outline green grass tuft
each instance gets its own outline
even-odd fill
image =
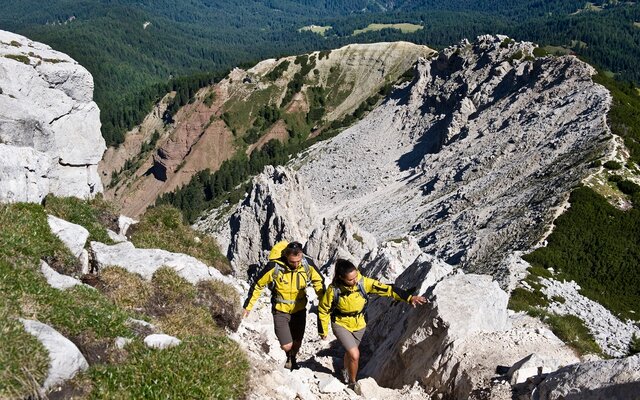
[[[127,347],[130,353],[127,362],[117,366],[110,365],[98,366],[88,373],[95,385],[91,397],[97,399],[168,399],[173,398],[210,399],[223,399],[242,398],[246,389],[248,363],[243,353],[235,342],[223,337],[192,337],[186,339],[178,346],[160,351],[146,348],[143,344],[136,342]]]
[[[7,54],[3,57],[10,59],[23,63],[27,65],[30,65],[30,58],[27,56],[21,55]]]
[[[71,197],[62,198],[48,195],[45,199],[44,203],[46,212],[57,217],[72,223],[80,225],[87,229],[90,235],[88,241],[97,241],[108,244],[113,244],[112,240],[108,236],[105,226],[110,226],[111,229],[117,229],[117,217],[109,204],[99,199],[89,201]]]
[[[589,354],[603,355],[602,351],[581,319],[572,315],[564,315],[548,314],[544,320],[550,326],[553,333],[566,343],[577,351],[580,355]]]

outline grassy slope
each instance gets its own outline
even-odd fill
[[[73,382],[85,398],[160,398],[189,396],[194,393],[211,398],[235,398],[243,396],[248,363],[236,344],[225,337],[218,326],[230,326],[228,311],[239,306],[236,292],[216,282],[206,282],[194,287],[168,269],[158,270],[151,282],[143,282],[134,275],[107,273],[103,281],[105,293],[83,286],[64,291],[51,288],[39,271],[39,259],[46,258],[60,264],[74,264],[73,258],[63,244],[49,230],[45,210],[41,205],[25,204],[0,205],[0,291],[3,295],[0,305],[0,381],[0,398],[16,398],[34,394],[34,389],[45,377],[48,365],[46,351],[34,338],[23,330],[17,318],[35,319],[52,326],[77,344],[83,352],[95,344],[108,348],[103,364],[95,364]],[[126,322],[129,317],[144,318],[157,324],[168,333],[179,335],[185,342],[170,351],[155,351],[145,347]],[[134,338],[134,342],[122,351],[113,350],[113,340],[120,336]],[[125,287],[131,299],[129,307],[113,295],[121,285]],[[69,209],[76,200],[50,199],[47,203],[56,205],[56,209]],[[137,281],[136,291],[127,283]],[[168,309],[176,312],[163,312]]]

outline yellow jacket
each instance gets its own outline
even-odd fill
[[[323,278],[311,258],[305,256],[310,277],[307,277],[307,270],[302,263],[294,271],[289,267],[285,259],[271,260],[261,272],[250,289],[243,308],[249,311],[251,310],[265,287],[270,286],[272,293],[272,305],[273,309],[286,313],[292,314],[302,310],[306,307],[307,300],[306,291],[307,281],[310,281],[318,297],[322,298],[324,291],[324,283]],[[279,264],[279,271],[274,282],[274,274]]]
[[[320,324],[319,331],[321,336],[327,335],[329,322],[331,320],[337,324],[352,332],[360,330],[366,326],[366,322],[364,312],[364,308],[367,301],[361,293],[357,284],[351,287],[339,283],[337,287],[340,294],[336,307],[332,310],[334,294],[334,284],[332,283],[325,292],[319,303],[318,307]],[[364,288],[366,293],[389,297],[407,302],[411,301],[412,296],[404,291],[370,278],[363,276],[358,271],[357,280],[363,279]]]

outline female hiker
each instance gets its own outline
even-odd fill
[[[344,368],[343,373],[350,389],[355,389],[359,358],[359,345],[365,332],[366,326],[364,311],[369,294],[374,294],[389,297],[407,302],[413,306],[425,304],[427,300],[421,296],[413,296],[402,290],[361,275],[354,265],[349,260],[337,259],[335,267],[335,274],[332,282],[321,299],[318,308],[321,325],[319,331],[323,340],[327,337],[329,321],[331,321],[332,331],[346,350],[344,358]]]

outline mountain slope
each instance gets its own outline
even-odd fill
[[[333,123],[357,112],[361,107],[375,104],[378,91],[394,82],[421,57],[428,57],[434,52],[426,47],[403,42],[365,45],[351,45],[332,51],[317,52],[303,56],[266,60],[246,71],[237,69],[218,84],[202,89],[195,97],[195,101],[179,110],[173,117],[174,122],[167,126],[158,143],[158,152],[139,160],[140,165],[134,173],[118,182],[106,194],[120,202],[126,215],[137,215],[154,202],[159,195],[173,191],[189,182],[196,173],[206,169],[216,171],[225,160],[244,153],[249,154],[261,148],[271,139],[304,143],[310,137],[316,136],[329,129]],[[123,168],[126,157],[120,157],[117,151],[111,151],[103,161],[101,169],[105,184],[109,184],[113,173]],[[132,136],[133,150],[126,141],[121,151],[134,155],[143,142],[136,136]]]

